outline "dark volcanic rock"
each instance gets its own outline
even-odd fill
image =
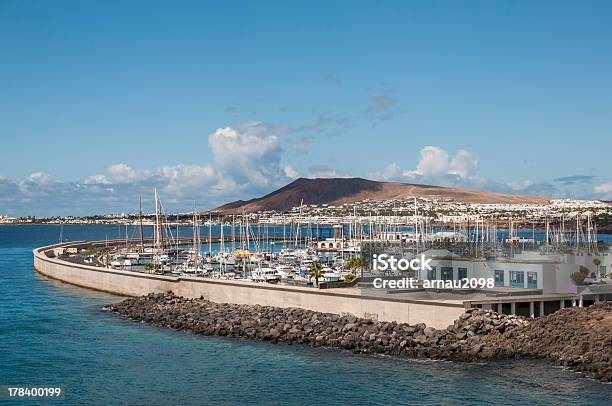
[[[521,357],[549,358],[604,382],[612,382],[612,304],[599,304],[586,308],[573,308],[563,309],[551,315],[534,320],[477,309],[470,309],[446,329],[438,330],[420,323],[413,326],[404,323],[384,322],[294,308],[280,308],[256,305],[243,305],[210,302],[203,299],[187,299],[167,293],[128,299],[105,308],[132,319],[159,326],[202,334],[291,343],[303,343],[314,346],[339,347],[361,353],[377,353],[402,356],[473,362],[473,361]]]
[[[511,331],[498,336],[490,335],[484,338],[485,345],[489,348],[489,355],[493,358],[502,358],[510,356],[517,356],[533,358],[544,358],[553,360],[559,364],[569,367],[595,379],[606,382],[612,382],[612,303],[598,303],[587,308],[572,307],[563,309],[547,316],[536,319],[523,328]]]

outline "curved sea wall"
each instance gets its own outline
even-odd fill
[[[63,247],[84,246],[86,242],[73,242],[38,248],[33,251],[35,271],[50,278],[83,287],[125,296],[143,296],[152,293],[163,293],[170,292],[186,298],[202,298],[211,302],[269,306],[284,308],[294,307],[318,312],[348,315],[381,321],[390,321],[413,324],[424,323],[428,326],[436,328],[444,328],[453,323],[465,311],[462,304],[445,302],[396,299],[364,296],[356,289],[336,289],[322,290],[304,287],[261,284],[251,282],[203,278],[184,276],[174,277],[110,269],[72,263],[56,257],[50,257],[46,253]]]

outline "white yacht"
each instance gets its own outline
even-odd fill
[[[323,280],[326,282],[335,282],[339,281],[342,276],[338,271],[328,267],[326,267],[321,270],[323,276]]]
[[[288,265],[277,265],[275,269],[277,274],[279,274],[282,279],[293,279],[294,271],[293,273],[294,268]]]
[[[276,270],[268,267],[262,267],[264,268],[259,268],[252,271],[251,276],[251,280],[255,282],[262,282],[275,283],[281,280],[281,275],[276,272]]]

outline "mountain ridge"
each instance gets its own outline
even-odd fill
[[[458,202],[469,203],[519,203],[544,204],[550,201],[546,198],[538,197],[514,195],[468,189],[446,187],[431,185],[376,181],[360,178],[299,178],[276,190],[261,197],[248,200],[239,200],[216,207],[215,211],[226,213],[234,213],[264,211],[268,210],[285,211],[300,205],[301,201],[306,205],[317,204],[328,204],[333,205],[358,202],[367,199],[375,201],[396,200],[405,199],[410,197],[440,199],[450,199]]]

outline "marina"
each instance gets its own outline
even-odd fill
[[[169,290],[188,297],[207,297],[213,301],[251,304],[262,303],[282,307],[293,306],[325,312],[342,312],[380,320],[420,322],[435,326],[442,326],[454,320],[462,309],[476,308],[529,317],[544,316],[564,307],[583,306],[612,298],[612,282],[607,271],[612,268],[612,256],[607,242],[601,239],[588,213],[576,216],[571,228],[564,222],[546,222],[544,230],[518,230],[511,217],[504,230],[497,222],[476,219],[444,228],[434,227],[415,210],[410,226],[395,225],[380,217],[346,223],[328,225],[315,223],[305,215],[288,224],[252,223],[246,214],[214,218],[213,212],[206,215],[193,211],[190,226],[171,221],[155,191],[155,221],[147,226],[142,221],[117,227],[117,234],[102,241],[64,242],[64,227],[60,227],[60,243],[34,251],[36,270],[48,276],[83,286],[126,295],[142,295]],[[429,269],[380,271],[373,267],[372,258],[384,254],[408,261],[418,258],[431,265]],[[408,288],[392,288],[394,279],[413,278],[415,283]],[[373,282],[378,278],[392,283],[380,286]],[[326,296],[325,302],[317,301],[314,296]],[[488,281],[479,286],[468,281]]]
[[[430,270],[382,272],[386,276],[408,276],[420,280],[445,280],[460,281],[466,278],[494,278],[496,288],[503,288],[511,295],[513,290],[557,294],[577,293],[575,287],[568,286],[573,274],[582,270],[585,274],[579,284],[606,283],[612,265],[609,244],[602,239],[589,213],[575,215],[573,221],[546,221],[544,230],[518,229],[512,217],[508,219],[506,228],[479,218],[444,228],[430,226],[427,217],[419,215],[415,200],[415,210],[410,226],[395,225],[383,217],[372,217],[366,220],[330,225],[315,223],[311,218],[303,216],[288,224],[251,223],[247,214],[214,218],[210,212],[204,222],[196,209],[192,214],[191,227],[172,222],[155,190],[155,222],[145,226],[141,216],[136,224],[118,226],[118,233],[101,247],[99,243],[79,249],[73,247],[57,251],[56,255],[70,262],[95,265],[108,268],[165,275],[181,275],[309,286],[330,282],[349,282],[357,278],[368,278],[378,274],[372,268],[372,257],[383,254],[392,255],[409,261],[420,256],[434,265]],[[64,238],[60,230],[60,242]]]

